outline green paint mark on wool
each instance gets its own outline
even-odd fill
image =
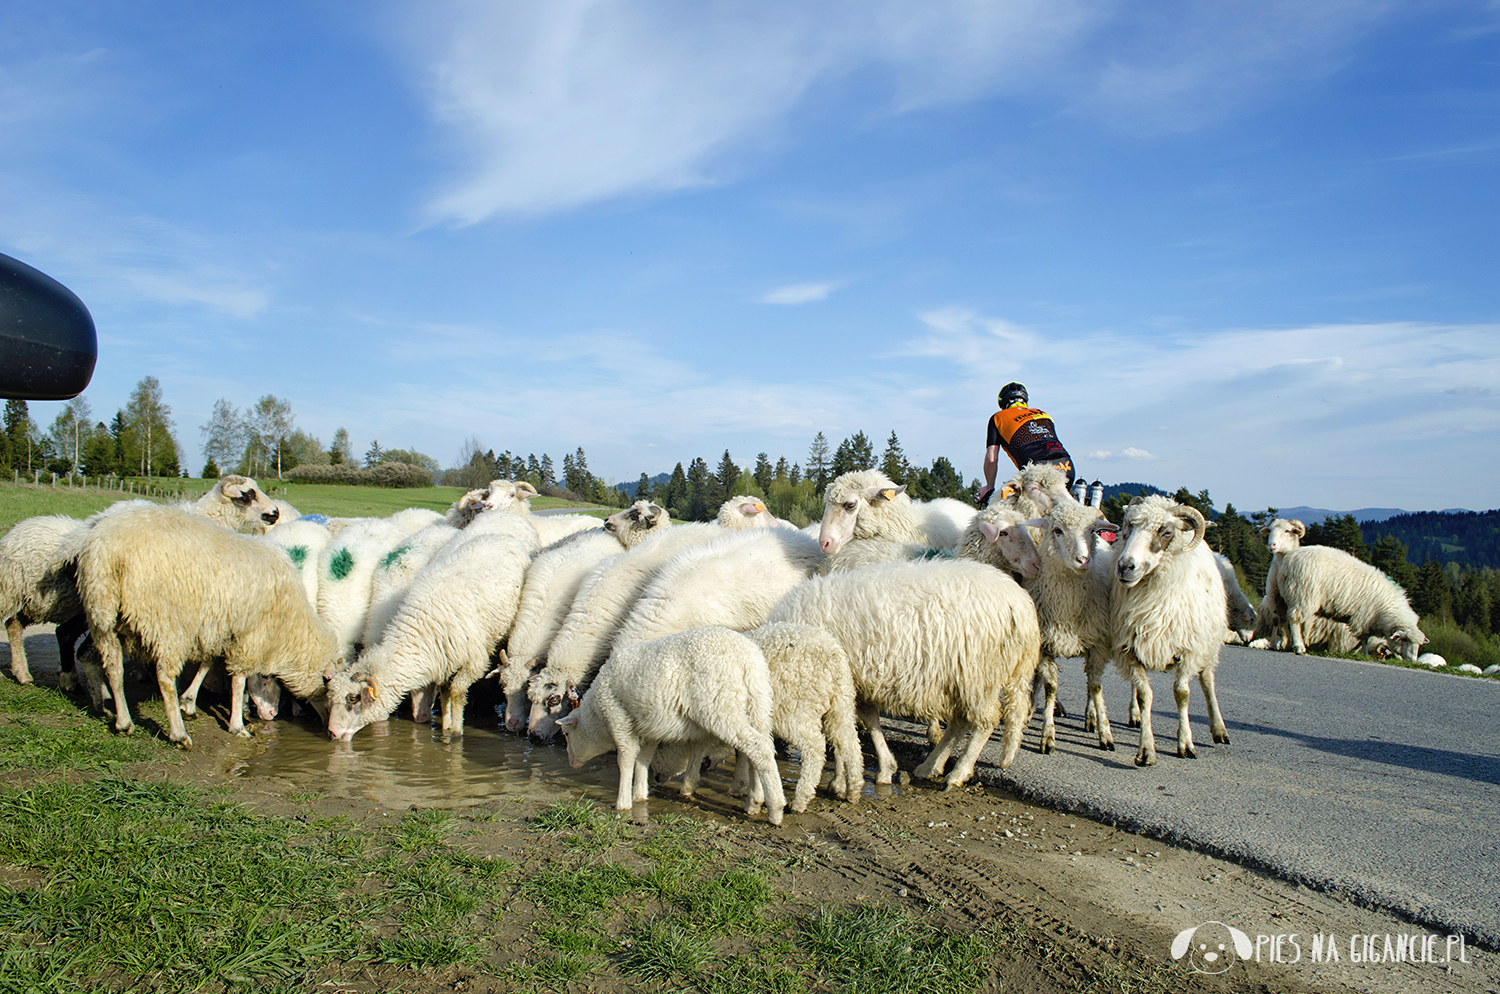
[[[953,559],[954,556],[951,550],[938,548],[926,548],[919,554],[914,553],[912,557],[913,561],[923,561],[949,559]]]
[[[309,549],[305,546],[296,546],[288,547],[286,551],[294,565],[299,569],[303,567]]]
[[[403,544],[386,555],[381,562],[381,568],[387,570],[391,569],[398,564],[406,552],[411,549],[411,544]]]
[[[346,548],[340,550],[331,557],[329,567],[330,577],[335,580],[343,580],[351,573],[354,565],[353,557]]]

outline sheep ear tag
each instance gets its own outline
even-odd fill
[[[1095,533],[1103,540],[1112,545],[1118,540],[1118,532],[1114,530],[1100,530]]]
[[[1000,493],[1000,500],[1006,500],[1014,496],[1018,492],[1018,488],[1012,484],[1006,484],[1002,489]]]

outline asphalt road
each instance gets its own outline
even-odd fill
[[[998,735],[986,750],[977,778],[1038,801],[1264,869],[1283,877],[1382,907],[1439,930],[1465,933],[1494,949],[1500,940],[1500,683],[1384,665],[1224,646],[1218,673],[1218,692],[1231,743],[1214,746],[1196,680],[1189,709],[1198,759],[1175,756],[1177,719],[1168,674],[1153,675],[1153,718],[1159,762],[1151,768],[1133,766],[1140,733],[1126,725],[1128,685],[1110,670],[1103,685],[1118,751],[1100,751],[1095,734],[1082,732],[1085,689],[1081,659],[1061,661],[1067,719],[1058,720],[1056,752],[1039,755],[1040,718],[1033,718],[1017,761],[1008,772],[997,769]]]

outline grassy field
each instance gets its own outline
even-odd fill
[[[281,484],[270,480],[261,482],[268,492],[289,502],[304,514],[319,513],[331,516],[385,516],[405,508],[418,507],[444,511],[465,492],[459,487],[395,489],[330,485]],[[93,486],[79,487],[0,483],[0,534],[24,518],[47,514],[62,514],[83,519],[115,502],[140,496],[125,490],[101,490]],[[550,497],[533,498],[532,509],[568,508],[604,516],[615,509],[574,503]],[[184,499],[195,499],[210,490],[212,482],[199,480],[151,480],[152,487],[172,486],[175,500],[176,484],[184,484]],[[149,481],[136,481],[139,489]]]

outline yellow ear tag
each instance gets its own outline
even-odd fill
[[[1017,489],[1013,484],[1008,484],[1003,487],[1000,495],[1002,500],[1008,499],[1012,496],[1017,493]]]
[[[882,499],[889,501],[894,499],[897,491],[893,489],[886,489],[881,491]]]

